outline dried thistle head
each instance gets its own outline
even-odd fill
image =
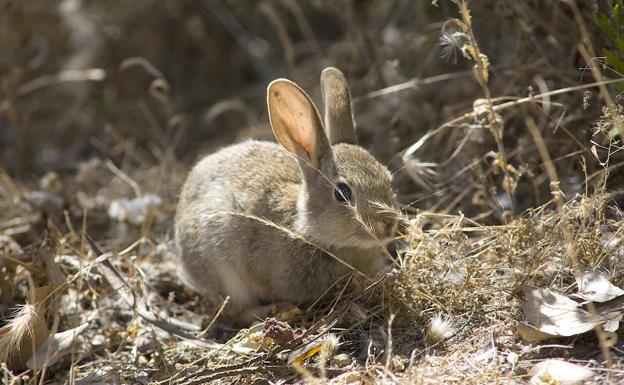
[[[333,355],[338,348],[340,344],[340,340],[337,335],[332,333],[324,334],[320,339],[321,343],[320,346],[319,357],[319,361],[323,363],[323,366]]]
[[[441,50],[441,57],[446,60],[451,61],[454,65],[457,61],[458,52],[459,53],[466,58],[469,58],[467,51],[467,48],[470,44],[470,36],[465,31],[465,25],[460,21],[456,19],[452,19],[447,21],[443,24],[439,41],[439,45]]]
[[[0,362],[9,362],[12,367],[18,368],[22,368],[34,352],[33,346],[38,347],[43,341],[47,337],[48,331],[43,315],[43,308],[35,304],[28,303],[18,307],[14,312],[13,316],[3,328],[0,328]]]
[[[455,331],[453,325],[451,318],[447,316],[445,317],[440,313],[436,313],[430,320],[425,337],[425,341],[428,346],[431,346],[441,342],[451,337]]]
[[[288,357],[289,362],[296,365],[301,365],[306,360],[316,355],[318,355],[319,362],[321,362],[323,367],[325,363],[329,360],[340,345],[339,338],[336,334],[328,333],[315,340],[311,341],[302,348],[291,352]]]

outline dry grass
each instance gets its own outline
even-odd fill
[[[621,73],[601,56],[606,48],[613,52],[614,40],[594,23],[595,14],[609,14],[608,4],[556,3],[439,1],[437,7],[427,2],[319,2],[305,5],[288,0],[254,3],[125,1],[94,3],[67,0],[57,3],[2,1],[0,76],[2,80],[0,134],[0,319],[0,339],[11,329],[12,308],[37,306],[41,333],[68,330],[89,322],[60,360],[47,359],[31,369],[19,364],[26,352],[0,365],[0,382],[13,384],[66,383],[150,383],[359,383],[472,384],[526,383],[534,363],[553,357],[593,368],[596,383],[624,382],[623,345],[600,331],[541,343],[525,343],[515,329],[522,315],[523,287],[528,284],[566,294],[575,292],[575,273],[600,269],[617,286],[624,287],[623,177]],[[315,91],[321,67],[331,64],[342,68],[351,82],[358,131],[364,145],[393,170],[397,192],[407,218],[395,249],[395,271],[373,281],[355,274],[345,277],[302,314],[291,310],[287,325],[238,332],[220,322],[221,308],[209,308],[198,295],[183,287],[174,275],[170,230],[179,188],[190,165],[201,154],[242,138],[271,138],[264,110],[264,88],[270,79],[286,75]],[[17,333],[2,341],[31,348],[27,319]],[[292,359],[325,337],[320,353],[296,365]],[[146,208],[132,211],[133,198],[145,198]],[[444,52],[459,63],[439,59],[441,34]]]

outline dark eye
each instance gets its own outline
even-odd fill
[[[342,182],[338,182],[336,185],[336,189],[334,191],[334,195],[337,200],[341,202],[350,202],[352,198],[352,192],[350,187],[346,184]]]

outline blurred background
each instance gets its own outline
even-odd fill
[[[613,1],[470,1],[474,40],[490,65],[487,87],[495,104],[570,87],[576,90],[500,110],[505,166],[496,165],[501,152],[487,120],[480,119],[478,108],[486,94],[472,70],[475,63],[465,57],[452,18],[460,18],[457,5],[451,1],[407,0],[222,1],[138,0],[65,0],[59,1],[3,0],[1,8],[0,75],[1,79],[0,164],[8,181],[50,189],[50,178],[76,177],[87,197],[100,194],[101,186],[89,193],[89,184],[102,184],[118,171],[128,176],[145,190],[156,190],[173,205],[178,187],[190,167],[201,155],[245,138],[273,139],[266,114],[265,87],[273,78],[287,77],[302,85],[320,105],[319,76],[324,66],[336,66],[344,72],[352,87],[354,113],[361,143],[395,172],[395,183],[401,201],[409,207],[450,213],[463,212],[485,222],[501,222],[507,213],[540,205],[551,199],[551,189],[535,142],[527,129],[527,116],[536,124],[546,144],[567,198],[591,189],[608,150],[605,138],[619,136],[613,126],[595,130],[605,104],[596,88],[581,89],[584,84],[616,78],[622,26],[614,15]],[[604,77],[597,80],[576,46],[587,37],[594,55],[592,63]],[[431,132],[409,158],[413,162],[405,164],[404,150]],[[80,200],[82,207],[97,208],[98,201]],[[612,97],[619,103],[618,88],[612,88]],[[608,165],[617,165],[617,150]]]

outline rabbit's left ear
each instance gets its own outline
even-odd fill
[[[286,79],[277,79],[269,84],[267,94],[269,119],[276,138],[284,148],[317,169],[321,166],[321,160],[331,154],[331,148],[323,128],[318,111],[314,104],[303,90],[293,82]]]
[[[339,143],[357,144],[357,137],[352,112],[350,90],[346,79],[342,72],[334,67],[326,67],[321,74],[321,89],[323,97],[325,126],[328,132],[329,141],[332,146]]]

